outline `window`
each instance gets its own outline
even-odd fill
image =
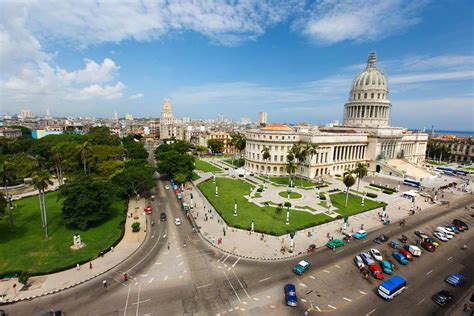
[[[371,99],[374,99],[374,93],[371,93]]]
[[[260,155],[258,153],[257,155],[257,160],[261,159],[260,158]]]
[[[364,98],[367,99],[367,93],[364,93]]]
[[[361,95],[361,94],[358,94],[358,98],[360,101]]]
[[[270,134],[269,139],[272,139],[272,136]]]
[[[274,167],[273,170],[275,172],[277,172],[277,167]]]
[[[284,157],[282,154],[280,157],[280,162],[283,162],[284,161]]]
[[[277,155],[274,155],[274,161],[277,161],[278,157]]]

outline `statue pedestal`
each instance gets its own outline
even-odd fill
[[[73,244],[70,248],[73,250],[78,250],[86,246],[86,244],[84,242],[83,243],[79,234],[75,234],[73,237]]]

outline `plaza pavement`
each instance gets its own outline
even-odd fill
[[[80,266],[79,271],[76,267],[56,273],[42,276],[35,276],[30,278],[28,283],[31,284],[28,290],[20,291],[19,283],[17,278],[9,279],[4,279],[0,281],[0,295],[3,295],[3,302],[9,302],[23,300],[57,292],[63,289],[75,286],[98,276],[112,269],[122,262],[138,249],[145,238],[146,216],[143,211],[145,206],[145,199],[131,199],[129,203],[124,235],[122,239],[117,245],[102,256],[91,261],[92,265],[91,270],[88,262]],[[131,224],[136,221],[140,222],[141,230],[137,233],[132,232]],[[121,274],[117,272],[116,278],[120,280]],[[13,290],[13,284],[17,284],[17,290]],[[73,244],[72,235],[71,237],[71,245]],[[127,216],[132,213],[132,217]],[[87,240],[82,241],[87,244]]]
[[[336,220],[329,223],[298,231],[294,239],[294,249],[292,253],[280,251],[282,247],[290,248],[290,235],[273,236],[229,227],[203,195],[197,188],[198,184],[212,177],[212,173],[199,172],[201,178],[193,183],[184,194],[183,199],[192,205],[191,213],[195,223],[199,228],[202,237],[214,246],[226,252],[237,256],[259,260],[272,260],[290,258],[306,252],[310,244],[315,244],[317,248],[324,247],[328,240],[328,235],[339,240],[343,235],[340,230],[343,225],[343,220]],[[387,203],[387,214],[391,221],[391,225],[398,225],[399,221],[410,216],[409,212],[412,206],[412,201],[401,197],[402,192],[388,195],[381,192],[364,189],[366,191],[378,193],[377,200]],[[349,217],[349,225],[345,233],[351,233],[358,230],[363,226],[369,232],[383,225],[378,214],[383,210],[379,208]],[[416,201],[416,207],[421,212],[427,212],[433,204],[422,197],[418,197]],[[344,189],[342,181],[333,178],[329,187],[321,189],[321,193],[335,188]],[[463,193],[456,190],[445,190],[443,200],[448,201]],[[266,189],[274,195],[278,191],[285,190],[285,187],[270,188]],[[362,180],[360,186],[361,190],[370,183]],[[302,193],[309,192],[315,196],[315,189],[311,191],[301,189]],[[259,178],[251,177],[251,181],[259,183]],[[190,193],[193,193],[193,202],[190,201]],[[218,244],[218,239],[222,239],[222,243]],[[208,221],[204,220],[207,212]],[[471,183],[470,192],[474,188]],[[219,194],[226,194],[222,190]],[[368,238],[375,238],[374,235]]]

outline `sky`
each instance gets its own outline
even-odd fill
[[[44,115],[48,108],[53,116],[81,116],[112,117],[116,108],[120,117],[129,112],[136,117],[159,117],[164,97],[170,99],[175,117],[216,118],[220,112],[230,120],[248,116],[255,122],[259,111],[267,111],[269,122],[323,124],[342,119],[344,104],[348,99],[353,79],[364,69],[369,52],[377,52],[377,67],[387,76],[392,106],[391,125],[412,128],[474,130],[474,2],[468,0],[416,1],[387,0],[379,1],[292,1],[251,0],[241,1],[147,1],[36,1],[8,0],[0,2],[0,114],[13,114],[27,108],[37,115]]]

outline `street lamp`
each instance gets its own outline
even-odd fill
[[[254,232],[254,220],[252,220],[251,225],[251,232]]]
[[[236,216],[237,216],[237,202],[235,198],[234,205],[234,210],[233,215]]]
[[[289,206],[287,206],[286,220],[285,223],[287,225],[289,225],[290,221],[289,223]]]
[[[290,196],[292,191],[291,188],[292,187],[288,187],[287,191],[288,195],[288,200],[290,200]]]
[[[364,206],[364,202],[366,194],[366,193],[364,190],[362,197],[361,207],[362,206]]]

